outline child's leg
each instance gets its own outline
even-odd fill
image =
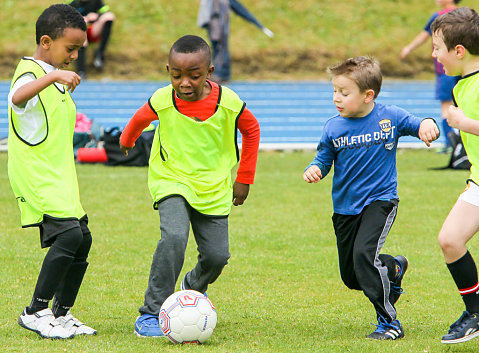
[[[140,314],[145,314],[158,315],[162,305],[166,298],[175,291],[175,285],[183,265],[185,252],[188,240],[190,225],[191,208],[184,198],[180,196],[172,196],[165,199],[158,204],[161,226],[161,238],[158,242],[156,250],[153,256],[148,285],[145,295],[144,305],[139,310]]]
[[[91,247],[92,241],[91,233],[88,227],[88,220],[86,216],[80,220],[80,224],[83,236],[83,239],[75,255],[72,263],[62,282],[60,284],[55,294],[55,298],[52,309],[55,317],[64,316],[66,315],[68,311],[74,304],[84,276],[88,266],[87,258]]]
[[[193,210],[192,213],[191,223],[199,253],[197,263],[193,270],[186,274],[185,279],[185,288],[197,290],[202,293],[206,292],[208,285],[214,282],[218,277],[227,263],[230,256],[229,250],[228,227],[228,217],[213,217],[205,216]]]
[[[345,285],[350,289],[361,290],[361,287],[356,277],[355,268],[353,258],[353,252],[356,236],[361,220],[361,214],[357,215],[345,215],[334,213],[332,219],[336,236],[338,252],[340,273],[342,279]]]
[[[445,221],[439,234],[438,240],[444,255],[446,263],[466,305],[466,310],[472,313],[479,313],[479,295],[477,294],[479,287],[477,271],[475,263],[470,253],[467,251],[466,244],[474,235],[479,229],[479,206],[464,201],[459,199],[451,210]]]
[[[393,262],[387,261],[385,263],[379,258],[379,254],[384,244],[390,229],[395,219],[397,208],[397,203],[386,201],[376,201],[369,205],[363,210],[361,222],[355,241],[353,255],[357,278],[365,295],[366,295],[374,306],[378,315],[382,316],[387,322],[393,322],[396,318],[396,310],[393,303],[390,300],[390,279],[389,274],[394,272],[395,268]],[[384,255],[380,256],[385,260]]]
[[[68,271],[74,259],[74,257],[83,240],[83,234],[77,221],[78,226],[74,227],[56,235],[52,244],[44,259],[40,273],[37,282],[31,304],[26,313],[30,314],[39,311],[48,307],[48,302],[52,299],[54,294]],[[48,223],[47,219],[44,223]]]

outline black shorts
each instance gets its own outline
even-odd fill
[[[39,226],[41,247],[44,248],[51,246],[55,240],[56,236],[69,230],[77,227],[81,228],[83,233],[89,232],[88,227],[88,219],[87,214],[80,219],[68,218],[69,219],[56,218],[44,215],[43,222]]]

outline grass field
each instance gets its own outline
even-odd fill
[[[233,209],[230,219],[230,239],[232,258],[217,282],[210,286],[208,294],[218,310],[218,325],[212,338],[203,346],[175,346],[165,340],[139,339],[133,333],[134,322],[146,288],[151,258],[159,236],[159,218],[153,210],[146,184],[147,168],[106,167],[102,165],[78,165],[82,202],[88,213],[94,241],[89,260],[90,266],[73,312],[79,318],[98,330],[98,336],[64,341],[44,340],[18,326],[16,320],[24,306],[29,303],[38,271],[45,252],[40,250],[37,230],[19,228],[19,213],[7,179],[5,152],[0,155],[0,291],[0,340],[3,352],[330,352],[478,352],[479,340],[448,347],[440,344],[440,338],[463,311],[463,304],[445,266],[436,238],[443,220],[463,187],[468,172],[429,169],[447,164],[447,156],[424,150],[399,150],[398,155],[400,205],[398,217],[386,243],[385,252],[408,255],[411,267],[402,283],[406,291],[398,303],[399,318],[404,325],[406,337],[398,342],[376,342],[363,338],[374,329],[375,314],[368,300],[360,293],[349,290],[340,282],[335,241],[330,218],[332,211],[330,192],[331,177],[316,185],[307,185],[301,178],[303,168],[314,156],[314,152],[276,153],[260,153],[256,182],[245,205]],[[188,246],[184,272],[194,266],[196,255],[193,239]],[[478,239],[473,239],[470,244],[471,254],[478,256]]]
[[[415,0],[303,0],[299,1],[283,0],[241,0],[255,16],[276,34],[272,40],[255,27],[236,16],[231,16],[230,44],[232,59],[232,76],[234,80],[257,79],[285,79],[308,80],[326,77],[325,68],[350,56],[373,55],[380,60],[384,74],[388,77],[411,77],[434,79],[430,45],[426,44],[410,55],[406,61],[399,60],[400,49],[413,39],[422,29],[433,12],[438,10],[434,0],[419,1]],[[105,70],[101,74],[89,69],[89,78],[166,80],[165,64],[169,48],[176,39],[185,34],[194,34],[206,37],[206,31],[196,26],[198,0],[179,1],[161,0],[104,0],[116,15],[110,46],[106,54]],[[51,4],[63,0],[2,0],[0,7],[2,14],[2,21],[0,25],[0,79],[10,79],[19,57],[32,54],[35,47],[35,22],[42,10]],[[461,6],[479,7],[479,0],[461,0]],[[93,49],[87,54],[92,55]]]

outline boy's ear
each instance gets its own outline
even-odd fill
[[[463,45],[457,44],[454,49],[457,59],[461,59],[465,56],[466,52],[467,51]]]
[[[370,89],[367,89],[365,92],[366,97],[365,98],[364,102],[367,104],[374,100],[375,93],[374,90]]]
[[[51,37],[47,35],[43,35],[40,39],[40,46],[42,46],[42,48],[46,50],[49,49],[53,41]]]
[[[212,74],[213,74],[215,69],[214,65],[210,65],[209,70],[208,68],[207,78],[210,78]]]
[[[169,74],[169,64],[166,64],[166,69]]]

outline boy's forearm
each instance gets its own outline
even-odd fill
[[[465,120],[460,129],[461,131],[478,136],[479,136],[479,121],[469,118],[466,120]]]
[[[20,87],[15,93],[12,97],[12,103],[16,106],[20,107],[24,105],[27,101],[31,99],[39,93],[44,89],[54,82],[54,80],[50,74],[47,75],[26,84]]]

